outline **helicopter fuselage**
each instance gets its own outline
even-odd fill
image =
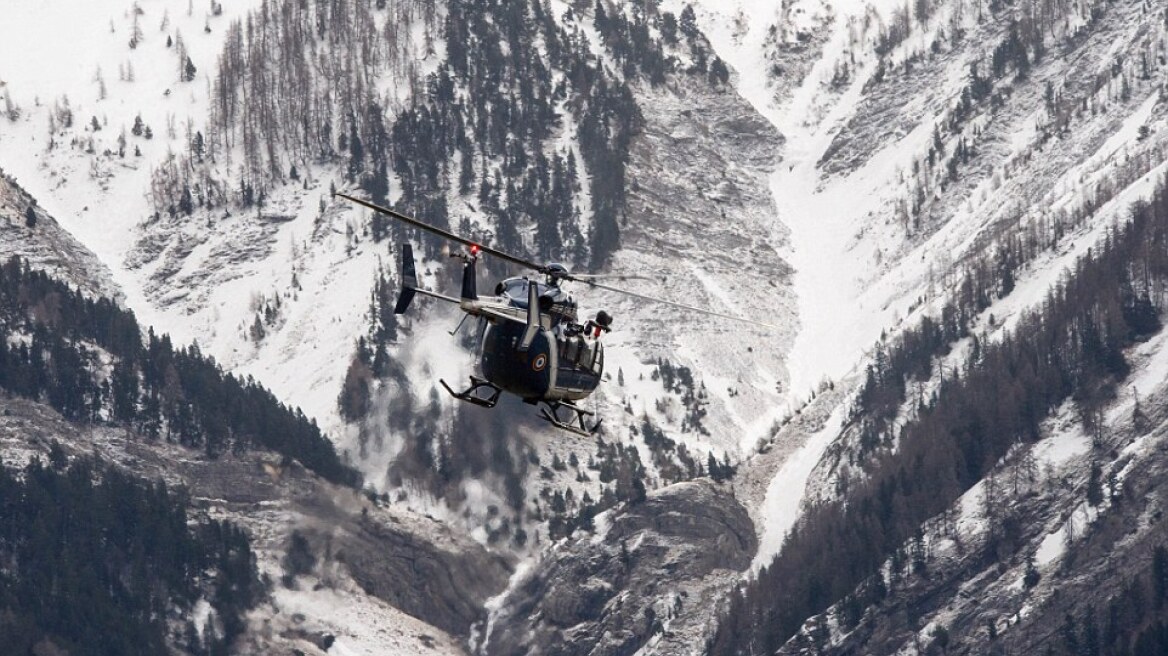
[[[536,285],[542,325],[525,350],[522,346],[527,326],[516,321],[496,321],[486,323],[481,344],[480,365],[483,377],[503,389],[528,401],[570,401],[585,398],[596,389],[603,373],[603,346],[598,340],[590,339],[576,322],[576,304],[559,288],[523,278],[510,278],[499,283],[496,288],[500,301],[515,309],[520,317],[528,312],[530,294],[529,285]]]
[[[499,387],[528,401],[566,401],[583,399],[593,392],[599,384],[603,368],[603,347],[597,343],[589,344],[581,338],[558,338],[548,329],[541,329],[525,352],[518,349],[524,333],[523,325],[511,322],[487,325],[484,332],[480,361],[483,377]],[[569,359],[568,355],[576,355],[578,359]]]

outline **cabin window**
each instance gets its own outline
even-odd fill
[[[578,356],[576,362],[581,368],[590,370],[592,366],[593,356],[593,349],[584,341],[578,338],[580,346]]]
[[[578,336],[559,340],[559,347],[560,361],[563,365],[600,374],[603,369],[603,350],[599,343],[593,344]]]
[[[579,343],[577,340],[569,338],[561,342],[561,358],[563,362],[575,364],[579,353]]]

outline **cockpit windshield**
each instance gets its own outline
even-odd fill
[[[574,305],[566,293],[560,288],[522,278],[512,278],[499,282],[495,292],[506,298],[513,306],[526,308],[528,299],[528,284],[535,284],[538,294],[542,298],[550,298],[552,303],[558,305]]]
[[[527,281],[520,278],[511,278],[500,283],[501,291],[501,295],[505,296],[511,301],[523,307],[527,307]]]
[[[537,285],[537,291],[540,296],[547,294],[549,289],[546,285],[520,278],[512,278],[500,282],[498,286],[497,293],[503,296],[514,306],[522,308],[526,308],[528,304],[528,285],[533,284]]]

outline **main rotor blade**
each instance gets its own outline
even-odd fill
[[[546,273],[546,266],[505,252],[460,236],[456,234],[431,225],[388,208],[338,192],[336,195],[349,201],[395,218],[408,224],[444,238],[478,250],[496,257],[542,273]]]
[[[710,310],[666,300],[656,297],[621,289],[582,278],[579,282],[588,286],[622,294],[694,312],[751,324],[771,329],[778,329],[774,325],[754,320],[717,312]]]
[[[408,224],[449,240],[544,274],[549,274],[549,267],[502,251],[426,223],[391,209],[339,192],[335,195],[357,204],[397,219]],[[641,276],[614,274],[579,274],[568,273],[555,275],[563,279],[653,302],[659,303],[685,310],[773,329],[778,329],[774,325],[709,310],[621,289],[600,283],[594,280],[607,278],[634,279],[647,279]]]
[[[655,278],[649,276],[634,274],[621,274],[617,273],[611,274],[590,274],[570,273],[563,276],[566,279],[572,281],[617,280],[654,280]]]

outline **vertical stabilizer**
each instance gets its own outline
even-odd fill
[[[403,243],[401,257],[401,269],[402,287],[394,310],[394,314],[403,314],[407,309],[415,294],[418,284],[411,244]]]
[[[461,296],[461,300],[477,300],[476,267],[476,260],[473,256],[465,259],[463,273]]]
[[[521,342],[518,348],[519,351],[527,351],[531,345],[540,328],[540,316],[538,292],[538,284],[534,281],[529,281],[528,286],[528,302],[526,328]]]

